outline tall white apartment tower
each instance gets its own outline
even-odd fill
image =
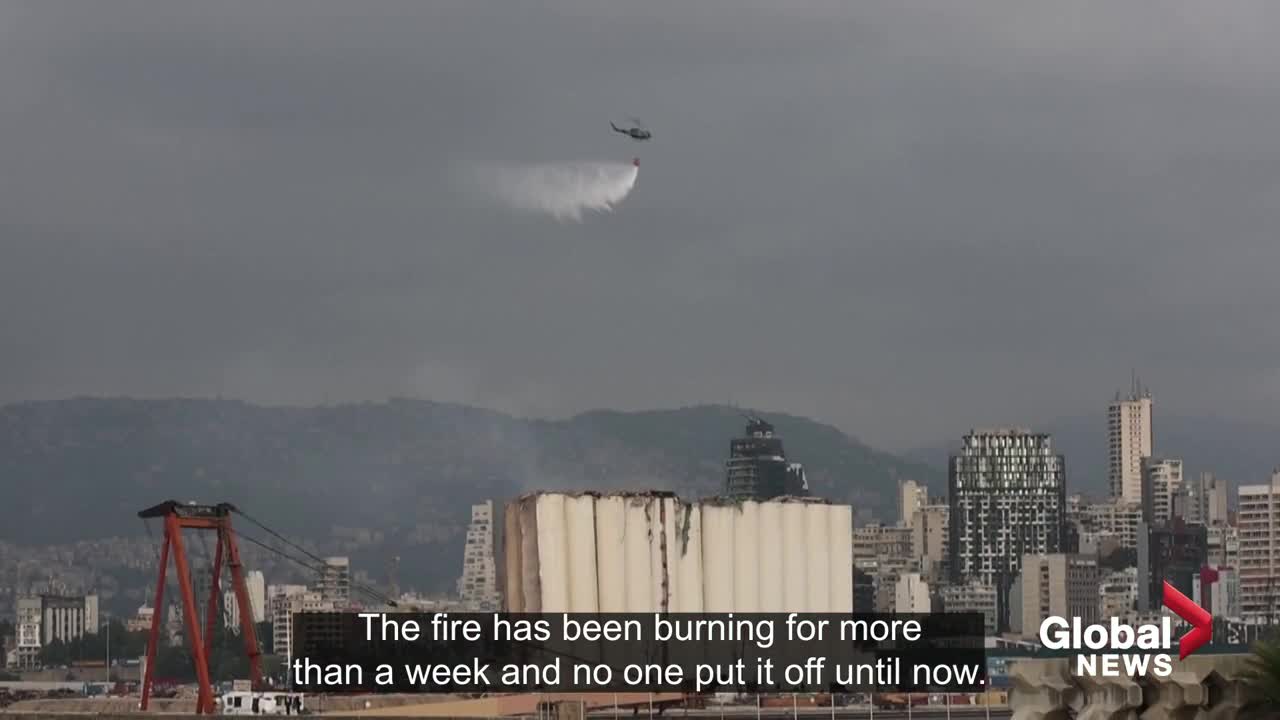
[[[501,605],[496,583],[496,564],[494,551],[495,543],[493,501],[487,501],[472,507],[472,518],[467,532],[462,575],[458,582],[459,596],[469,611],[497,611]]]
[[[351,572],[350,561],[347,556],[325,558],[325,563],[321,570],[317,589],[325,601],[332,603],[335,607],[345,608],[350,604],[351,594]]]
[[[922,510],[928,503],[928,492],[926,487],[912,480],[905,480],[900,483],[899,491],[900,495],[900,520],[902,525],[908,527],[912,526],[916,513]]]
[[[1183,464],[1180,459],[1148,457],[1143,460],[1143,496],[1143,519],[1148,523],[1163,525],[1169,524],[1175,516],[1180,514],[1185,520],[1187,500],[1184,490]]]
[[[1143,459],[1153,454],[1152,401],[1150,391],[1140,387],[1135,378],[1133,389],[1128,396],[1117,395],[1108,410],[1108,478],[1112,497],[1135,503],[1142,503],[1142,467]]]
[[[1240,608],[1245,619],[1273,623],[1280,619],[1280,468],[1273,473],[1270,484],[1238,486],[1238,519]]]

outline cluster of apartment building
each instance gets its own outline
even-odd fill
[[[88,634],[97,634],[100,628],[99,617],[99,599],[97,595],[37,594],[18,598],[16,602],[16,616],[12,642],[5,641],[4,666],[13,669],[24,669],[38,667],[41,648],[55,642],[68,643],[79,639]]]
[[[1108,408],[1108,499],[1096,502],[1066,492],[1066,459],[1054,450],[1050,436],[1016,428],[975,429],[963,437],[959,451],[950,456],[947,498],[932,498],[914,481],[900,483],[899,520],[892,525],[871,523],[853,530],[855,609],[864,612],[968,611],[985,613],[988,631],[1034,639],[1046,616],[1079,616],[1089,621],[1116,616],[1136,623],[1160,614],[1165,580],[1221,618],[1247,623],[1274,625],[1280,614],[1280,470],[1268,484],[1238,486],[1236,512],[1229,509],[1227,483],[1208,472],[1187,478],[1180,458],[1155,455],[1151,393],[1136,386],[1130,395],[1118,395]]]

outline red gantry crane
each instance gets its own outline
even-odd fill
[[[152,688],[155,661],[158,646],[169,554],[173,556],[190,650],[199,686],[195,712],[199,714],[212,714],[215,708],[209,669],[209,660],[220,595],[219,579],[224,559],[230,571],[246,652],[250,667],[250,678],[254,691],[261,688],[260,650],[255,631],[253,616],[231,517],[236,508],[227,502],[214,505],[184,504],[171,500],[138,512],[142,519],[163,518],[164,532],[160,555],[153,616],[147,649],[147,660],[141,692],[140,710],[147,710]],[[189,563],[183,540],[183,530],[216,531],[217,543],[211,574],[210,598],[207,604],[204,632],[199,626]]]

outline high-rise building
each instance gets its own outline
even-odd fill
[[[1280,469],[1276,469],[1269,484],[1243,485],[1238,488],[1238,516],[1240,599],[1241,611],[1244,618],[1270,624],[1280,620]]]
[[[931,580],[936,581],[943,579],[946,575],[943,571],[949,556],[949,508],[945,502],[940,500],[924,506],[915,513],[910,529],[911,533],[911,553],[921,573]]]
[[[1000,608],[1000,629],[1008,628],[1008,595],[1014,579],[1020,574],[1023,556],[1061,553],[1066,545],[1066,519],[1065,462],[1063,456],[1054,453],[1049,435],[1015,429],[972,431],[964,437],[960,452],[950,458],[949,479],[950,523],[950,568],[953,584],[974,580],[995,587]]]
[[[1225,481],[1216,477],[1211,472],[1201,472],[1198,477],[1187,481],[1186,522],[1205,525],[1210,527],[1226,525],[1228,520],[1228,500],[1227,485]]]
[[[463,605],[475,612],[492,612],[500,609],[501,603],[497,587],[496,562],[494,552],[495,547],[493,501],[486,502],[472,506],[470,524],[468,528],[464,550],[462,575],[458,582],[458,593]]]
[[[246,589],[249,599],[254,624],[266,621],[266,592],[265,575],[260,571],[254,570],[248,572],[245,576]]]
[[[1204,498],[1202,514],[1204,525],[1223,526],[1230,522],[1230,512],[1228,504],[1229,490],[1226,480],[1218,478],[1207,472],[1202,477],[1201,485]]]
[[[1150,524],[1164,525],[1168,523],[1175,515],[1184,516],[1180,511],[1185,510],[1185,503],[1178,500],[1184,497],[1182,460],[1178,459],[1149,457],[1143,459],[1142,468],[1143,494],[1142,499],[1144,520]]]
[[[810,493],[802,464],[787,462],[781,438],[776,435],[772,425],[757,417],[751,416],[748,421],[744,436],[732,440],[730,446],[730,457],[726,464],[726,478],[725,495],[739,499],[765,500],[785,496],[806,496]]]
[[[912,480],[906,480],[901,482],[899,490],[900,518],[901,522],[904,526],[911,527],[917,512],[928,504],[928,492],[926,487]]]
[[[1163,585],[1166,580],[1183,594],[1190,597],[1193,591],[1192,580],[1206,563],[1208,555],[1207,531],[1204,526],[1187,524],[1178,517],[1166,525],[1147,525],[1144,521],[1139,529],[1139,543],[1137,551],[1140,611],[1159,611],[1163,604]]]
[[[1108,411],[1108,476],[1112,497],[1138,503],[1142,502],[1142,461],[1153,454],[1152,405],[1151,393],[1139,387],[1136,378],[1130,395],[1123,397],[1117,394]]]
[[[892,612],[896,602],[897,581],[904,573],[920,572],[920,567],[913,556],[913,528],[897,525],[887,525],[876,522],[871,522],[852,529],[852,557],[856,572],[860,572],[869,577],[871,601],[874,612]]]
[[[1121,499],[1115,499],[1110,501],[1088,505],[1085,511],[1089,527],[1099,532],[1109,534],[1117,538],[1121,546],[1127,548],[1136,548],[1138,543],[1138,528],[1143,519],[1143,508],[1141,503],[1128,501]]]
[[[1087,527],[1090,520],[1088,513],[1089,503],[1085,496],[1079,493],[1073,493],[1067,496],[1066,503],[1066,515],[1067,521],[1077,523]]]
[[[245,574],[245,584],[252,615],[252,621],[255,625],[266,620],[266,587],[263,572],[254,570]],[[224,593],[223,608],[224,624],[226,628],[238,633],[240,626],[240,618],[239,607],[234,588],[228,588]]]
[[[1240,546],[1239,536],[1237,527],[1225,524],[1215,524],[1207,527],[1208,564],[1215,567],[1238,567]]]
[[[351,597],[350,593],[351,573],[349,557],[327,557],[323,566],[317,589],[323,599],[338,608],[345,608],[349,606]]]
[[[16,656],[14,666],[19,669],[35,669],[39,664],[39,656],[42,646],[42,624],[43,606],[40,597],[18,597],[16,603],[17,613],[15,631]]]
[[[1099,618],[1099,590],[1100,572],[1096,559],[1079,555],[1056,554],[1026,555],[1022,558],[1021,590],[1022,630],[1024,638],[1037,638],[1042,622],[1049,617],[1078,617],[1084,625],[1095,624]]]
[[[288,667],[292,648],[292,621],[295,614],[303,612],[331,612],[341,608],[325,598],[321,592],[299,585],[273,585],[268,588],[268,599],[272,622],[272,653],[285,659],[285,666]]]

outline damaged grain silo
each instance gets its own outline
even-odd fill
[[[708,500],[690,504],[667,492],[615,493],[544,493],[527,494],[507,504],[505,515],[504,550],[506,609],[510,612],[842,612],[852,612],[852,507],[808,498],[780,498],[769,501]]]

